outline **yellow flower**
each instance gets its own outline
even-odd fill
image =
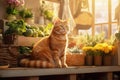
[[[102,51],[106,54],[109,54],[110,52],[111,50],[112,52],[113,46],[110,46],[106,43],[99,43],[94,46],[94,50],[98,50]]]
[[[93,47],[89,47],[91,46],[87,47],[83,47],[82,50],[84,51],[93,50]]]
[[[112,54],[113,48],[115,48],[111,45],[106,44],[108,43],[99,43],[97,44],[93,47],[88,46],[90,47],[83,47],[82,50],[86,52],[88,51],[89,53],[90,50],[94,52],[92,53],[96,52],[94,53],[99,53],[104,54],[102,53],[107,54]]]
[[[100,43],[99,43],[94,46],[94,50],[99,50],[103,51],[103,47],[101,46],[104,46]]]
[[[108,47],[105,47],[104,50],[105,54],[108,54],[110,52]]]
[[[113,50],[113,46],[108,46],[109,50],[112,51]]]

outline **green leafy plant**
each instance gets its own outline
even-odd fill
[[[33,14],[30,9],[24,8],[26,9],[21,10],[19,13],[20,17],[25,18],[32,18],[33,16]]]
[[[45,1],[41,1],[40,6],[39,10],[40,8],[40,15],[43,16],[44,16],[44,18],[51,21],[54,15],[52,9],[49,9],[52,7],[47,4],[46,3]]]
[[[53,27],[53,24],[51,23],[49,23],[46,25],[35,26],[33,25],[34,26],[26,25],[26,30],[23,34],[24,36],[31,37],[41,37],[48,36],[50,33]]]
[[[44,17],[49,20],[51,21],[53,17],[53,11],[51,10],[45,10],[44,13]]]
[[[67,51],[73,53],[81,53],[82,51],[76,46],[72,48],[68,48]]]
[[[10,22],[6,22],[6,26],[8,26],[8,29],[3,33],[6,34],[10,34],[23,35],[27,37],[41,37],[48,36],[50,33],[53,27],[53,24],[52,23],[48,23],[47,25],[36,26],[32,25],[33,26],[26,24],[25,24],[24,20],[20,19],[22,20],[15,20]]]
[[[8,15],[17,15],[19,11],[15,8],[9,7],[7,7],[6,12]]]
[[[104,41],[104,33],[100,33],[100,34],[92,36],[87,34],[86,35],[86,44],[85,42],[86,46],[94,46],[98,43],[100,43]]]
[[[20,53],[21,54],[30,54],[32,52],[32,48],[31,47],[23,46],[19,46],[18,50]]]
[[[48,23],[44,28],[43,32],[44,32],[46,36],[50,34],[52,27],[53,29],[53,24],[52,23]]]
[[[116,33],[115,34],[116,39],[120,41],[120,31]]]
[[[26,29],[25,24],[23,20],[13,20],[15,21],[7,22],[6,21],[6,25],[9,27],[5,32],[5,34],[17,34],[22,35],[22,33],[26,31]]]

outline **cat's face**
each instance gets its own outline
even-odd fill
[[[68,33],[69,31],[68,22],[67,21],[59,20],[56,22],[55,22],[53,30],[54,33],[60,35],[58,34],[64,35]]]

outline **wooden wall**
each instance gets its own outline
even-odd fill
[[[5,17],[5,0],[0,0],[0,19],[6,18]]]

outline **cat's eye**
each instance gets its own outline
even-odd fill
[[[63,25],[61,25],[59,26],[63,29],[65,29]]]

